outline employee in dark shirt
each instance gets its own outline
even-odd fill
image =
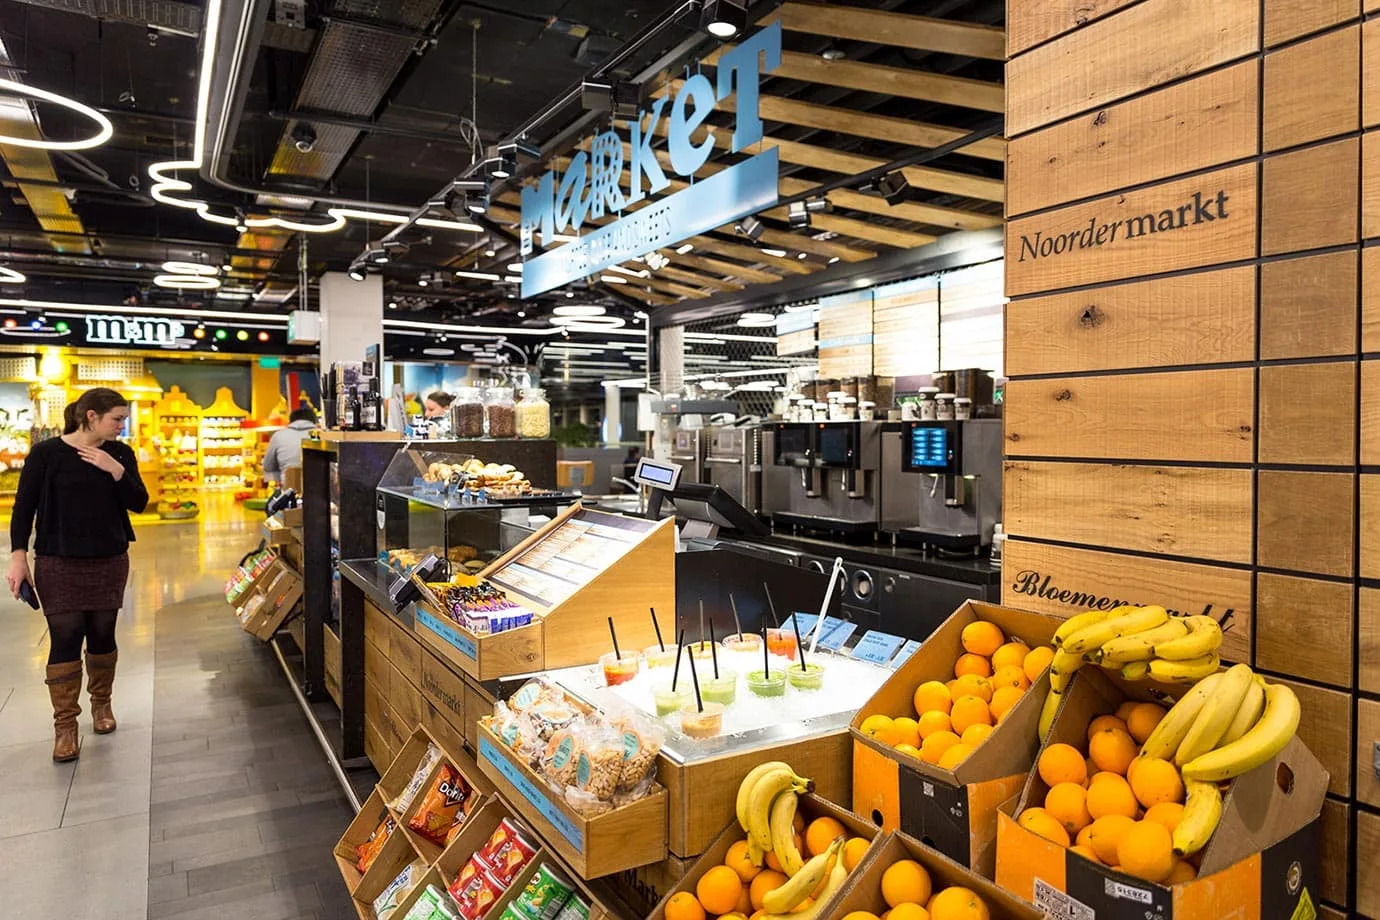
[[[140,478],[134,451],[118,440],[129,414],[128,400],[110,388],[94,388],[66,407],[64,435],[33,445],[20,474],[11,523],[12,556],[7,576],[10,591],[18,598],[21,586],[29,580],[36,590],[49,626],[50,646],[46,678],[54,711],[55,732],[54,761],[65,762],[78,758],[82,646],[86,645],[86,666],[94,732],[105,735],[117,727],[110,703],[117,659],[115,628],[129,571],[128,544],[135,539],[128,512],[143,512],[149,496]],[[28,560],[28,547],[37,518],[32,576]]]

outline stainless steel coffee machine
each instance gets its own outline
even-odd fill
[[[712,429],[677,427],[672,431],[670,461],[682,467],[681,481],[701,483],[705,481],[705,447],[711,433]]]
[[[883,496],[881,530],[920,542],[927,547],[949,552],[971,552],[976,555],[991,542],[994,525],[1001,520],[1003,425],[1002,419],[976,419],[955,421],[908,421],[882,435]]]
[[[840,421],[804,423],[772,423],[762,427],[762,513],[770,516],[776,526],[787,525],[843,532],[876,531],[880,512],[881,436],[883,422]]]
[[[761,456],[760,429],[755,426],[745,428],[723,426],[713,429],[709,436],[709,444],[704,458],[706,482],[720,487],[752,514],[757,514],[760,508]]]

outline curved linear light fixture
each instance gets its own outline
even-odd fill
[[[193,210],[205,221],[228,227],[243,226],[247,229],[277,229],[307,233],[323,233],[339,231],[350,220],[363,220],[388,224],[404,224],[408,218],[403,214],[342,207],[328,208],[324,215],[307,215],[321,220],[307,220],[276,216],[243,218],[215,212],[207,200],[180,196],[193,190],[193,184],[176,176],[183,171],[199,172],[204,160],[211,76],[222,16],[222,0],[209,0],[206,6],[193,135],[193,153],[190,159],[155,162],[146,167],[152,182],[149,193],[155,200],[167,205]],[[420,218],[415,224],[436,229],[475,232],[484,232],[482,226],[466,221]]]
[[[183,261],[165,261],[161,267],[163,272],[180,275],[195,276],[215,276],[218,270],[213,266]]]
[[[613,329],[620,329],[626,325],[626,321],[622,317],[606,316],[553,316],[550,321],[552,326],[564,328],[571,331],[580,331],[601,332]]]
[[[154,284],[160,287],[181,290],[214,290],[220,287],[221,283],[219,279],[202,275],[178,274],[160,274],[154,277]]]
[[[71,141],[56,141],[19,137],[0,134],[0,143],[13,146],[47,150],[82,150],[97,147],[109,140],[113,134],[113,125],[106,116],[87,105],[68,97],[9,79],[0,79],[0,92],[15,96],[26,96],[59,105],[86,117],[95,122],[98,127],[97,132],[89,137]]]
[[[0,266],[0,284],[19,284],[24,283],[27,279],[26,275],[16,270],[6,267]]]

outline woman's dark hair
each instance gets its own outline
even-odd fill
[[[430,393],[426,395],[425,399],[435,403],[443,408],[448,408],[454,400],[453,395],[439,390]]]
[[[315,410],[310,407],[304,405],[294,410],[290,415],[290,422],[304,421],[317,422],[317,417]]]
[[[110,388],[98,387],[87,390],[75,401],[67,405],[64,411],[64,434],[74,434],[78,429],[87,427],[87,411],[94,411],[98,416],[102,416],[116,408],[128,407],[129,403],[120,393]]]

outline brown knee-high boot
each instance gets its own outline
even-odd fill
[[[80,661],[71,661],[47,666],[45,682],[49,689],[54,714],[55,734],[53,757],[54,762],[67,762],[77,759],[79,752],[79,737],[77,719],[82,710],[79,703],[82,678],[82,665]]]
[[[103,654],[92,654],[88,652],[86,656],[86,668],[94,731],[98,734],[107,734],[116,730],[117,724],[111,706],[111,702],[118,652]]]

